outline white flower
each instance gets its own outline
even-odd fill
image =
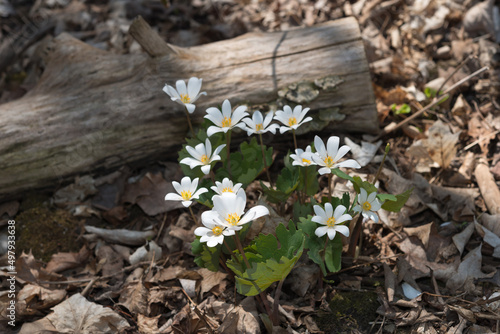
[[[189,113],[193,113],[195,109],[195,105],[193,103],[202,95],[206,95],[206,92],[200,92],[202,80],[195,77],[189,79],[187,86],[183,80],[176,81],[176,89],[169,85],[164,85],[163,91],[168,94],[171,98],[171,100],[185,106]]]
[[[318,165],[323,167],[318,170],[320,175],[331,173],[331,169],[339,167],[360,168],[362,167],[353,159],[349,159],[342,162],[337,162],[350,150],[350,146],[344,145],[339,148],[339,144],[340,140],[338,136],[331,136],[328,140],[326,148],[322,140],[317,136],[315,136],[314,143],[316,151],[316,154],[312,156],[313,159]]]
[[[243,225],[253,220],[269,214],[269,210],[265,206],[259,205],[252,208],[245,213],[246,199],[246,195],[244,189],[239,189],[237,193],[226,192],[221,195],[216,195],[212,197],[214,206],[212,210],[203,212],[202,217],[201,215],[202,220],[226,227],[230,230],[236,231],[241,229]]]
[[[374,212],[380,210],[382,205],[376,197],[377,193],[373,192],[368,195],[367,191],[362,188],[358,197],[358,204],[352,209],[357,212],[361,212],[364,217],[373,220],[376,224],[378,221],[378,215]]]
[[[211,220],[203,220],[202,218],[202,222],[205,227],[199,227],[195,229],[194,234],[201,237],[199,242],[206,242],[208,247],[214,247],[218,244],[223,244],[224,236],[229,236],[234,235],[235,232],[220,225]]]
[[[184,164],[189,165],[191,169],[197,166],[202,166],[201,169],[205,175],[210,172],[211,164],[214,161],[221,160],[221,157],[218,155],[222,149],[226,146],[225,144],[218,146],[212,154],[212,148],[211,143],[207,137],[205,144],[201,143],[195,146],[195,148],[186,145],[186,149],[192,157],[188,157],[181,160],[180,163]]]
[[[333,212],[333,206],[329,203],[325,203],[325,210],[318,205],[314,205],[313,209],[316,215],[311,220],[315,222],[324,225],[319,227],[315,230],[315,234],[319,237],[321,237],[326,234],[328,234],[328,239],[333,240],[337,231],[347,237],[349,236],[349,228],[344,225],[338,225],[353,218],[349,214],[345,214],[346,207],[342,205],[337,206]]]
[[[306,167],[312,165],[316,165],[316,164],[313,160],[312,156],[314,155],[311,150],[311,146],[307,146],[305,151],[299,148],[295,150],[295,154],[291,154],[290,156],[293,160],[292,165]]]
[[[309,108],[305,108],[303,111],[301,105],[296,105],[292,112],[291,106],[285,105],[282,110],[276,111],[276,116],[273,118],[279,121],[285,125],[280,127],[280,134],[290,130],[295,130],[301,125],[312,120],[312,117],[308,117],[304,119],[305,116],[309,110]]]
[[[255,133],[257,134],[261,134],[269,131],[275,134],[277,129],[280,127],[276,124],[270,124],[273,118],[273,112],[267,113],[265,119],[260,111],[255,111],[252,116],[252,118],[244,118],[242,121],[248,126],[244,128],[247,132],[248,136]]]
[[[230,102],[226,98],[222,105],[222,111],[217,108],[213,107],[207,109],[207,115],[205,117],[214,123],[216,125],[208,127],[207,134],[209,137],[215,133],[220,132],[226,133],[234,127],[245,128],[245,124],[240,122],[242,118],[248,115],[246,111],[247,106],[239,106],[232,112],[231,106]]]
[[[215,181],[216,186],[212,186],[211,189],[219,195],[223,195],[222,194],[227,192],[232,193],[237,193],[240,188],[241,188],[242,184],[243,183],[238,183],[234,185],[232,181],[227,178],[222,179],[222,183],[217,181]]]
[[[181,183],[174,181],[172,183],[173,187],[174,187],[178,194],[174,193],[169,193],[165,196],[165,200],[171,200],[182,201],[182,203],[185,207],[189,207],[194,199],[198,199],[200,195],[208,191],[207,189],[203,188],[196,190],[198,186],[199,178],[194,179],[192,182],[189,177],[185,176],[187,177],[182,178]]]

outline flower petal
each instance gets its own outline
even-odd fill
[[[330,136],[327,142],[327,154],[331,157],[333,158],[334,157],[337,155],[339,146],[340,138],[336,136]],[[338,161],[334,159],[333,161]]]
[[[337,225],[339,226],[335,226],[335,230],[340,233],[347,237],[349,237],[349,228],[347,226],[343,225]]]
[[[202,79],[199,79],[195,77],[191,77],[188,82],[187,89],[188,94],[190,98],[193,98],[197,96],[201,89],[202,81]]]
[[[184,199],[179,195],[174,193],[173,193],[168,193],[167,195],[166,193],[165,200],[172,200],[179,201]]]
[[[335,168],[340,167],[350,168],[354,168],[358,169],[361,168],[361,167],[358,162],[353,159],[349,159],[342,162],[338,163],[334,165]]]
[[[335,238],[336,232],[335,228],[330,228],[327,231],[328,237],[331,241],[332,240]]]
[[[192,114],[195,110],[196,106],[195,105],[191,103],[186,103],[188,104],[184,104],[189,113]]]
[[[333,161],[337,161],[341,159],[345,154],[350,151],[350,147],[346,145],[343,145],[338,151],[336,155],[334,157]]]
[[[333,214],[333,218],[334,216],[336,220],[343,214],[345,213],[346,209],[346,207],[342,205],[338,205],[335,209],[335,210]]]
[[[328,227],[326,226],[320,226],[322,227],[318,227],[315,231],[315,235],[319,237],[320,237],[324,236],[327,232],[328,231]]]
[[[216,133],[221,132],[227,132],[224,129],[216,126],[210,126],[207,130],[207,136],[209,137]]]
[[[326,158],[327,154],[326,148],[323,142],[320,137],[316,135],[314,139],[314,145],[317,153],[319,157],[323,160]]]
[[[182,80],[177,80],[176,83],[176,88],[179,95],[187,94],[187,91],[185,82]]]

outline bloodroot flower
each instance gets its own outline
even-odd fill
[[[357,168],[361,168],[358,162],[353,159],[349,159],[341,162],[338,161],[350,150],[350,146],[344,145],[339,148],[339,144],[340,140],[338,136],[332,136],[328,139],[326,148],[320,137],[315,136],[314,143],[316,151],[316,154],[312,156],[317,165],[322,166],[318,171],[320,175],[331,173],[331,169],[342,167]]]
[[[347,237],[349,236],[349,228],[344,225],[339,225],[344,222],[352,219],[352,215],[346,214],[346,207],[342,205],[337,206],[333,212],[333,206],[329,203],[325,203],[325,209],[318,205],[314,205],[313,209],[316,215],[311,220],[317,223],[324,225],[319,227],[315,230],[315,234],[319,237],[321,237],[328,233],[328,239],[333,240],[337,232],[342,234]]]
[[[226,133],[234,127],[245,128],[245,124],[240,122],[244,117],[248,115],[246,111],[247,106],[239,106],[232,112],[231,106],[230,102],[226,98],[222,105],[222,111],[215,107],[211,107],[207,109],[207,114],[205,117],[214,123],[214,126],[210,126],[207,130],[207,134],[209,137],[215,133],[220,132]]]
[[[192,157],[188,157],[181,160],[180,163],[184,164],[189,165],[191,169],[197,166],[202,166],[201,169],[206,176],[210,172],[211,162],[221,160],[221,157],[218,155],[222,149],[226,146],[225,144],[218,146],[212,154],[212,146],[210,141],[207,137],[205,144],[201,143],[195,146],[194,148],[190,146],[186,146],[186,149]]]
[[[171,100],[185,106],[185,107],[189,113],[193,113],[195,109],[195,105],[193,103],[202,95],[206,95],[206,92],[200,92],[202,83],[202,79],[200,79],[193,77],[189,79],[187,86],[183,80],[176,81],[176,89],[169,85],[164,85],[163,91],[170,96]]]
[[[311,108],[306,108],[302,110],[302,105],[296,105],[292,112],[291,106],[285,105],[282,110],[276,111],[276,116],[273,118],[279,121],[285,125],[280,127],[280,134],[290,130],[295,130],[301,125],[312,120],[312,117],[308,117],[304,118],[309,110]]]
[[[235,234],[234,230],[230,230],[216,223],[212,220],[203,220],[202,218],[202,223],[205,227],[199,227],[195,229],[194,234],[201,237],[199,242],[206,242],[208,247],[214,247],[218,244],[223,244],[224,236],[230,236]]]
[[[255,134],[262,134],[268,132],[276,133],[276,129],[280,126],[276,124],[270,124],[273,118],[273,112],[267,113],[265,119],[260,111],[255,111],[252,116],[252,118],[247,117],[242,120],[246,125],[246,129],[248,136]]]
[[[182,203],[185,207],[189,207],[192,203],[192,200],[198,199],[200,195],[208,191],[207,189],[201,188],[197,190],[199,178],[192,180],[187,176],[181,179],[181,183],[174,181],[172,183],[173,187],[174,187],[178,194],[174,193],[169,193],[165,196],[165,200],[171,200],[182,201]]]
[[[242,183],[238,183],[234,185],[232,181],[227,178],[222,179],[222,183],[217,181],[215,181],[216,186],[212,186],[211,189],[219,195],[221,195],[224,193],[234,193],[236,194],[238,192],[242,185]]]
[[[313,160],[312,156],[314,155],[311,150],[311,146],[307,146],[305,151],[299,148],[295,150],[295,154],[291,154],[290,156],[293,160],[292,165],[306,167],[312,165],[316,165],[316,164]]]
[[[258,205],[252,208],[245,213],[246,199],[246,195],[244,189],[239,189],[237,193],[226,192],[221,195],[217,195],[213,196],[213,204],[214,206],[212,210],[203,212],[201,217],[202,221],[206,221],[218,225],[225,227],[229,230],[237,231],[241,229],[243,225],[253,220],[269,214],[269,210],[263,205]]]
[[[365,189],[361,188],[360,193],[358,197],[358,202],[359,204],[354,207],[352,211],[361,212],[364,217],[368,219],[372,219],[376,224],[378,221],[378,215],[374,212],[380,210],[382,205],[376,197],[377,193],[375,192],[368,194]]]

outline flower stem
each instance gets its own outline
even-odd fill
[[[247,270],[251,267],[247,258],[244,252],[241,241],[240,242],[239,236],[237,231],[235,231],[235,241],[238,248],[244,260]],[[266,297],[258,285],[254,282],[254,286],[259,293],[260,298],[261,298],[267,313],[272,319],[272,315],[270,307]]]
[[[372,183],[375,184],[377,180],[378,180],[382,170],[384,164],[387,156],[389,152],[390,148],[390,144],[388,142],[385,149],[384,155],[379,167],[375,176]]]
[[[284,280],[284,277],[283,279],[279,281],[278,285],[275,292],[273,308],[273,314],[272,321],[274,326],[278,326],[279,324],[279,300],[281,293]]]
[[[295,129],[292,129],[293,138],[294,142],[295,149],[297,149],[297,144],[295,132]]]
[[[232,178],[231,168],[230,161],[230,150],[231,134],[231,130],[227,130],[229,131],[226,134],[226,144],[227,154],[226,167],[228,171],[230,178]]]
[[[357,220],[356,221],[353,230],[352,235],[349,241],[348,256],[352,258],[354,260],[356,253],[356,247],[358,243],[359,238],[361,238],[362,230],[362,217],[361,213],[360,213]]]
[[[211,179],[212,183],[215,184],[215,175],[213,169],[211,169],[209,174]]]
[[[331,173],[329,173],[328,176],[328,189],[329,201],[331,204],[332,196],[332,191],[331,186],[332,178],[333,174]]]
[[[184,110],[186,114],[189,127],[190,130],[193,138],[195,138],[195,133],[193,129],[189,114],[188,110],[187,109],[186,107]]]
[[[263,134],[259,133],[259,136],[261,148],[264,165],[264,169],[265,168],[268,180],[271,186],[271,188],[273,187],[273,183],[272,182],[267,164],[267,162],[265,154],[263,142],[262,135]]]
[[[194,216],[194,212],[192,210],[191,206],[189,206],[189,209],[191,216],[195,223],[195,225],[199,225],[198,224],[195,214]]]

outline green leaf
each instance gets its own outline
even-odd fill
[[[399,108],[395,108],[395,110],[393,110],[395,115],[407,114],[411,113],[411,108],[408,104],[404,103]]]
[[[236,282],[236,286],[239,293],[248,296],[253,296],[264,290],[273,283],[279,281],[284,280],[291,270],[302,254],[305,240],[304,235],[300,230],[295,229],[294,223],[290,222],[288,231],[282,223],[276,228],[276,236],[260,234],[245,251],[247,257],[250,264],[250,268],[246,268],[243,258],[240,254],[236,254],[237,261],[232,259],[227,261],[227,265],[235,274]]]
[[[307,202],[303,204],[300,203],[300,201],[296,201],[293,205],[293,216],[296,221],[300,220],[300,217],[306,217],[313,214],[313,206],[318,203],[313,199],[315,198],[311,198],[311,202]]]
[[[318,178],[318,174],[316,166],[299,167],[295,166],[293,167],[299,168],[300,172],[299,185],[299,189],[305,190],[306,194],[310,196],[314,195],[318,192],[319,188]],[[307,186],[306,184],[307,181]]]
[[[306,218],[300,218],[300,222],[298,224],[298,228],[304,232],[307,236],[305,246],[308,250],[307,254],[311,260],[320,266],[324,276],[327,275],[327,270],[330,272],[335,272],[339,270],[341,266],[342,244],[341,238],[338,232],[333,240],[328,240],[325,249],[325,244],[327,236],[326,235],[320,238],[316,236],[315,231],[319,226],[319,225],[311,220],[312,216],[311,215]]]
[[[219,261],[221,250],[221,245],[217,245],[216,247],[209,247],[204,243],[200,243],[200,237],[197,237],[191,244],[192,252],[195,257],[195,262],[198,266],[206,268],[216,273],[219,269]]]
[[[230,166],[233,182],[237,182],[242,183],[244,188],[251,183],[264,169],[264,163],[261,148],[255,137],[249,142],[241,142],[239,151],[230,154],[231,164]],[[272,163],[272,156],[273,148],[264,148],[268,168]],[[216,174],[216,178],[221,180],[225,177],[229,177],[229,172],[222,168],[217,170]]]
[[[360,188],[362,188],[366,190],[368,194],[372,193],[373,192],[377,192],[378,190],[376,186],[371,183],[367,181],[363,181],[359,176],[354,176],[352,179],[353,184],[356,192],[359,194],[360,192]]]
[[[388,211],[397,212],[399,212],[409,198],[413,190],[413,188],[411,188],[404,192],[404,193],[396,195],[396,201],[387,200],[382,206],[382,208]]]
[[[395,195],[389,194],[377,194],[377,198],[382,202],[389,201],[397,201],[397,197]]]
[[[336,175],[341,178],[346,180],[353,181],[353,178],[339,169],[340,168],[336,168],[331,170],[332,172],[332,174]]]
[[[285,202],[295,190],[299,184],[299,170],[296,168],[288,169],[290,168],[284,167],[281,172],[277,179],[276,185],[276,189],[270,188],[266,186],[261,182],[262,189],[267,198],[270,202],[275,203]]]

